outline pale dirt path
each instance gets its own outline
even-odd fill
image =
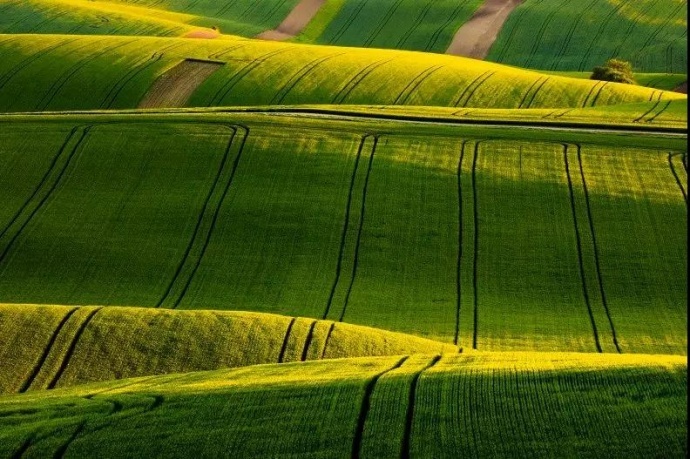
[[[486,0],[467,23],[462,26],[456,33],[452,42],[445,54],[450,54],[480,59],[484,59],[512,11],[525,0]]]
[[[301,0],[276,29],[266,31],[256,36],[256,38],[267,40],[282,41],[292,38],[299,34],[313,18],[324,4],[327,0]]]
[[[160,76],[154,83],[139,103],[138,108],[171,108],[184,107],[186,103],[196,89],[212,74],[224,65],[220,63],[188,59],[183,61]]]

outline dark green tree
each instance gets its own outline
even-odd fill
[[[636,84],[633,73],[632,65],[628,62],[620,59],[613,58],[606,61],[605,65],[595,67],[591,76],[590,79],[623,83],[628,84]]]

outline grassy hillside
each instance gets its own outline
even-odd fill
[[[107,308],[34,305],[0,305],[0,360],[3,370],[0,376],[0,393],[19,392],[140,376],[207,370],[262,364],[334,358],[443,352],[453,353],[459,350],[454,346],[407,335],[342,323],[246,312],[196,311],[175,311],[155,309],[111,307]]]
[[[0,455],[7,457],[23,455],[44,456],[105,457],[142,456],[182,457],[215,455],[219,450],[230,456],[255,457],[311,456],[316,457],[463,457],[467,455],[513,457],[580,457],[645,456],[684,457],[686,453],[687,426],[685,417],[687,370],[685,358],[657,356],[609,356],[517,353],[508,355],[488,354],[367,358],[260,366],[239,369],[133,379],[0,398]]]
[[[631,2],[620,0],[586,0],[575,2],[567,0],[526,0],[511,15],[489,53],[488,60],[529,68],[552,70],[568,70],[591,71],[594,66],[601,65],[609,58],[616,57],[632,62],[635,69],[641,72],[685,72],[687,64],[687,0],[646,0]]]
[[[683,73],[635,73],[634,78],[638,85],[646,87],[668,91],[672,91],[687,80],[687,74]],[[572,71],[544,71],[544,73],[575,78],[589,79],[592,74],[591,71],[582,72]]]
[[[156,79],[186,58],[211,59],[226,63],[195,91],[187,105],[194,106],[289,104],[378,104],[508,108],[570,108],[674,99],[687,100],[685,95],[633,86],[551,76],[469,59],[409,52],[314,46],[266,42],[258,40],[204,40],[127,37],[53,36],[30,35],[26,36],[0,36],[0,112],[25,111],[124,108],[135,108]]]
[[[0,146],[0,203],[0,302],[127,305],[189,309],[216,308],[267,312],[348,322],[406,332],[486,350],[516,349],[686,353],[686,174],[685,139],[572,131],[433,125],[312,115],[210,113],[102,116],[4,117]]]
[[[403,49],[444,53],[448,47],[457,29],[473,15],[474,11],[482,4],[481,0],[432,0],[419,1],[413,0],[338,0],[327,3],[297,39],[299,41],[321,44],[381,48]]]
[[[298,2],[298,0],[262,0],[258,2],[247,0],[236,0],[220,3],[213,0],[61,0],[31,0],[19,2],[12,0],[0,0],[0,33],[15,34],[31,33],[58,34],[180,36],[200,27],[217,27],[223,34],[254,36],[263,31],[277,26]]]

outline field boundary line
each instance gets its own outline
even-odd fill
[[[235,129],[240,128],[246,131],[242,137],[238,151],[233,162],[229,177],[226,182],[224,188],[213,213],[210,224],[198,256],[186,281],[179,295],[173,304],[172,309],[177,308],[185,296],[191,284],[202,261],[209,245],[222,207],[226,197],[233,183],[241,159],[242,159],[245,146],[250,133],[250,128],[243,125],[233,125]],[[195,233],[190,241],[190,247],[192,247],[196,239]],[[228,146],[228,151],[232,148],[234,136],[230,140]],[[205,214],[205,208],[201,215]]]
[[[405,423],[401,453],[401,459],[409,459],[411,450],[411,440],[414,417],[414,409],[418,384],[423,373],[433,367],[440,361],[442,357],[441,355],[437,355],[421,370],[414,375],[411,382],[406,413]]]
[[[65,325],[74,313],[80,308],[74,307],[66,313],[54,330],[39,359],[34,366],[28,378],[23,382],[18,391],[20,393],[26,392],[34,381],[43,366],[55,343],[59,334],[60,334]]]
[[[68,348],[56,373],[47,386],[47,389],[54,389],[56,385],[59,381],[67,367],[73,355],[77,345],[82,335],[96,314],[104,308],[98,307],[89,313],[80,326],[74,336]]]
[[[682,194],[682,195],[687,207],[687,192],[679,176],[673,163],[673,158],[683,154],[675,153],[668,153],[668,163],[673,176]],[[681,157],[681,161],[683,161],[682,156]],[[687,184],[687,178],[686,181]]]
[[[42,209],[47,202],[53,195],[56,190],[62,183],[66,171],[69,167],[74,157],[83,150],[80,148],[87,137],[92,126],[74,128],[73,131],[82,130],[81,136],[72,148],[65,161],[52,184],[30,214],[26,217],[0,254],[0,266],[2,265],[13,246],[28,224],[32,222],[37,213]],[[73,136],[72,135],[64,145],[63,153]],[[56,158],[60,158],[64,155],[60,153]],[[53,171],[54,167],[50,166],[49,172]],[[40,187],[42,190],[44,182],[43,182]],[[32,199],[36,196],[33,194]]]
[[[361,206],[357,233],[354,250],[354,256],[351,277],[346,292],[342,311],[339,318],[341,323],[344,319],[351,294],[356,278],[359,256],[361,239],[362,235],[366,210],[366,200],[370,177],[374,159],[380,136],[377,134],[369,136],[373,138],[373,143],[370,154],[362,191]]]
[[[359,459],[361,451],[364,429],[366,421],[371,405],[371,397],[376,384],[381,377],[387,373],[401,367],[406,360],[410,357],[406,356],[400,359],[395,365],[373,376],[366,384],[364,390],[364,395],[360,409],[355,432],[353,439],[352,452],[352,459]]]
[[[618,353],[622,353],[618,341],[615,326],[610,312],[603,282],[598,245],[594,225],[588,188],[585,176],[581,153],[581,145],[577,144],[577,159],[583,188],[588,220],[592,241],[594,258],[598,284],[601,298],[611,331],[614,345]]]
[[[569,144],[563,144],[563,155],[565,170],[567,178],[570,202],[575,234],[577,252],[580,278],[581,282],[584,299],[587,309],[590,322],[592,328],[595,345],[597,352],[601,353],[602,351],[600,340],[596,323],[593,313],[587,285],[585,269],[583,261],[583,255],[582,244],[579,225],[577,215],[573,184],[568,157],[569,149]]]

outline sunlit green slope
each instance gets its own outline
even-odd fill
[[[686,138],[588,131],[440,125],[326,115],[212,113],[190,114],[3,117],[0,121],[0,302],[13,303],[128,305],[188,309],[213,308],[267,312],[340,321],[411,333],[484,350],[518,349],[664,353],[686,353]]]
[[[206,40],[128,37],[54,36],[31,35],[27,36],[0,36],[0,111],[24,111],[129,108],[135,108],[158,77],[187,58],[212,59],[224,64],[195,91],[188,102],[189,106],[257,105],[274,104],[378,104],[508,108],[570,108],[650,101],[687,100],[685,95],[634,86],[552,76],[464,58],[409,52],[274,43],[257,40]]]
[[[686,457],[686,402],[687,364],[683,357],[521,353],[505,354],[458,355],[364,358],[250,367],[238,369],[143,378],[0,397],[0,454],[4,457],[94,457],[177,457],[225,455],[235,457],[519,457]]]
[[[111,307],[69,307],[38,305],[0,305],[0,393],[19,392],[140,376],[207,370],[262,364],[337,358],[415,353],[459,352],[454,346],[407,335],[342,323],[255,313],[210,311],[175,311],[155,309]]]
[[[0,0],[0,33],[15,34],[37,33],[42,34],[58,34],[180,36],[196,29],[216,27],[223,34],[240,35],[251,37],[265,30],[272,29],[280,23],[299,0],[234,0],[223,2],[212,0],[113,0]]]

